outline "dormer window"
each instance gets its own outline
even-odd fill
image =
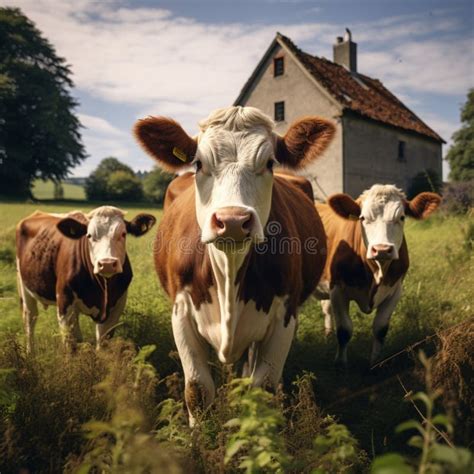
[[[274,77],[280,76],[284,74],[284,57],[277,57],[276,59],[275,57],[273,61],[274,65]]]

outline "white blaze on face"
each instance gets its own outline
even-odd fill
[[[93,211],[87,216],[89,220],[87,228],[87,234],[90,258],[94,269],[94,273],[107,277],[122,272],[124,262],[126,255],[126,236],[127,232],[124,217],[124,212],[117,208],[110,206],[103,206]]]
[[[405,194],[393,185],[374,185],[369,190],[364,192],[360,197],[362,230],[364,240],[367,250],[367,259],[386,260],[399,259],[399,250],[403,241],[405,213],[404,210],[404,204]]]
[[[271,122],[264,121],[261,115],[257,117],[247,117],[243,124],[217,122],[216,117],[201,125],[201,133],[195,159],[196,171],[196,212],[198,223],[201,229],[202,242],[209,243],[221,237],[239,241],[247,239],[256,242],[264,240],[264,228],[270,214],[273,179],[272,168],[274,159],[274,139]]]

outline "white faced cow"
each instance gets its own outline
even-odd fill
[[[27,340],[27,351],[33,349],[34,329],[38,314],[37,302],[47,305],[57,305],[57,316],[63,338],[69,346],[74,347],[76,341],[82,339],[78,320],[79,311],[90,316],[97,322],[96,330],[97,344],[117,323],[126,302],[127,290],[132,278],[132,270],[126,251],[126,235],[142,236],[155,224],[155,218],[148,214],[140,214],[131,221],[124,220],[124,212],[112,206],[102,206],[85,215],[78,211],[67,214],[49,214],[38,211],[18,223],[16,235],[18,287],[23,309],[23,316]]]
[[[321,222],[312,202],[302,190],[285,178],[273,176],[273,167],[277,162],[290,168],[299,168],[316,159],[328,145],[334,133],[333,125],[317,117],[306,118],[293,124],[283,138],[275,134],[273,122],[256,108],[231,107],[215,111],[200,125],[201,131],[197,139],[190,138],[175,121],[161,117],[151,117],[136,123],[135,133],[142,146],[162,167],[175,172],[193,162],[196,172],[195,177],[182,177],[193,182],[170,201],[159,226],[155,250],[156,269],[163,287],[174,301],[172,320],[173,333],[183,366],[186,384],[185,397],[192,424],[196,410],[213,402],[215,389],[209,366],[209,346],[216,351],[221,362],[229,364],[245,359],[247,366],[245,373],[251,375],[256,385],[267,384],[274,387],[279,381],[295,330],[297,307],[311,294],[320,278],[325,263],[325,237]]]
[[[355,201],[347,194],[336,194],[329,198],[327,204],[317,204],[316,207],[323,221],[328,241],[328,256],[324,273],[316,294],[322,301],[326,331],[330,332],[332,328],[332,316],[335,320],[339,347],[336,358],[336,364],[347,365],[347,346],[352,334],[352,322],[349,315],[349,302],[355,300],[362,312],[369,313],[376,309],[376,313],[373,325],[374,339],[371,356],[372,365],[378,358],[388,329],[390,318],[402,294],[402,283],[409,266],[408,250],[404,235],[404,222],[406,216],[423,219],[429,216],[438,206],[441,200],[437,194],[426,192],[419,194],[412,201],[407,201],[404,194],[393,185],[382,185],[376,184],[366,191]]]

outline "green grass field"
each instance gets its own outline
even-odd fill
[[[396,376],[400,376],[410,390],[419,388],[412,372],[414,360],[406,351],[375,371],[368,371],[372,318],[359,312],[354,305],[351,309],[355,331],[349,348],[350,368],[346,373],[335,372],[333,362],[336,346],[334,337],[325,338],[319,302],[311,298],[301,309],[297,334],[286,365],[284,375],[285,392],[290,392],[295,378],[308,370],[315,375],[314,388],[316,403],[323,413],[329,413],[347,425],[369,457],[404,445],[406,438],[394,435],[394,427],[402,421],[414,416],[413,408],[403,401],[404,392]],[[410,253],[411,267],[404,286],[404,295],[393,316],[384,351],[385,356],[397,353],[428,336],[473,317],[474,311],[473,291],[474,285],[473,257],[466,243],[466,234],[469,223],[468,217],[447,217],[438,215],[425,222],[408,221],[406,225],[406,235]],[[134,272],[127,306],[117,335],[132,341],[139,348],[153,343],[157,347],[150,360],[161,377],[166,377],[181,369],[175,353],[170,320],[171,305],[161,289],[154,271],[152,259],[152,246],[156,228],[142,238],[129,238],[127,245]],[[17,295],[14,259],[14,228],[18,221],[37,209],[53,212],[64,212],[78,207],[50,202],[45,204],[0,203],[0,345],[23,344],[23,332]],[[36,331],[40,360],[57,357],[51,350],[58,347],[59,336],[54,307],[41,311]],[[81,323],[86,342],[94,343],[93,324],[83,315]],[[162,212],[156,209],[128,208],[128,216],[133,217],[137,212],[146,211],[160,218]],[[429,353],[434,352],[434,345],[429,342],[421,346]],[[48,472],[47,461],[43,459],[42,470]],[[61,407],[62,400],[54,401]],[[83,205],[84,211],[91,208]]]
[[[37,178],[33,185],[33,194],[36,199],[41,200],[52,200],[54,197],[54,183],[51,181],[43,181]],[[66,183],[62,183],[63,188],[64,192],[64,200],[85,200],[86,196],[85,195],[84,187],[79,185]]]

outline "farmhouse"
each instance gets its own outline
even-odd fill
[[[330,194],[344,192],[356,197],[364,190],[376,183],[394,184],[407,191],[414,176],[429,170],[442,177],[442,145],[445,141],[377,80],[357,72],[357,44],[352,41],[350,31],[346,30],[345,38],[338,37],[333,48],[334,56],[333,61],[308,54],[302,51],[288,38],[278,33],[242,90],[234,105],[257,107],[276,120],[276,131],[282,134],[295,119],[309,115],[317,115],[333,120],[337,125],[335,138],[323,157],[313,165],[307,177],[311,180],[316,198],[324,199]]]

